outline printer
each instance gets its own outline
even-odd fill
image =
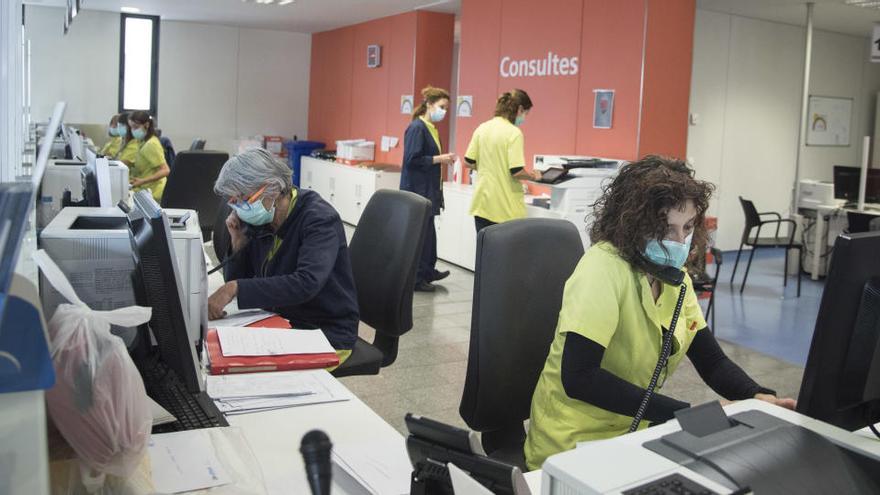
[[[810,494],[851,493],[880,493],[880,442],[759,400],[751,399],[722,408],[717,401],[678,412],[676,420],[615,438],[582,443],[575,449],[549,457],[543,465],[542,495],[620,494],[625,495],[647,493],[707,494],[786,493]]]
[[[72,160],[49,160],[45,170],[39,196],[37,216],[37,228],[45,228],[62,209],[62,197],[65,191],[70,191],[72,201],[81,201],[83,188],[81,171],[87,162]],[[109,165],[111,192],[111,199],[114,205],[123,200],[128,201],[129,183],[129,169],[123,162],[111,160]]]
[[[558,213],[562,218],[571,222],[578,228],[585,250],[590,244],[588,233],[592,220],[592,204],[602,195],[602,186],[627,162],[623,160],[584,156],[548,155],[534,155],[534,169],[545,172],[551,169],[561,169],[566,171],[564,179],[551,184],[542,184],[551,187],[550,210]]]
[[[834,190],[834,184],[831,182],[820,181],[811,179],[803,179],[799,181],[799,192],[797,204],[798,208],[815,209],[820,206],[843,206],[846,200],[839,200],[835,199]]]
[[[40,244],[66,275],[81,299],[94,310],[109,310],[136,304],[131,276],[134,264],[126,214],[118,208],[69,207],[63,209],[40,233]],[[207,283],[206,264],[198,215],[194,210],[164,209],[169,219],[182,290],[185,294],[184,311],[187,321],[187,330],[193,342],[199,342],[207,324]],[[45,313],[50,319],[59,304],[66,302],[61,295],[43,280],[41,284],[41,299]]]

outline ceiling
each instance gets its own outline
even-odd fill
[[[264,5],[238,0],[82,0],[84,8],[117,12],[124,6],[140,8],[143,14],[161,15],[163,19],[232,25],[246,27],[283,30],[309,33],[322,31],[417,9],[454,13],[460,13],[462,0],[298,0],[287,6]],[[805,26],[806,0],[697,0],[697,8],[797,25]],[[862,8],[845,5],[842,0],[815,0],[814,25],[818,29],[869,37],[874,22],[880,22],[880,10]],[[25,4],[55,6],[64,6],[67,0],[25,0]]]
[[[697,8],[710,10],[802,26],[806,25],[806,0],[697,0]],[[814,28],[865,37],[871,36],[873,24],[880,21],[880,10],[845,5],[843,0],[814,0]]]
[[[251,28],[272,29],[307,33],[318,32],[387,16],[419,9],[450,13],[460,12],[461,0],[298,0],[286,6],[257,4],[252,1],[232,0],[81,0],[84,10],[97,10],[119,12],[122,7],[136,7],[144,14],[161,16],[163,20],[186,21],[230,25]],[[24,0],[24,4],[62,7],[66,5],[66,0]]]

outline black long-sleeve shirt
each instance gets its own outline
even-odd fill
[[[568,396],[621,415],[635,416],[646,390],[623,379],[600,367],[605,350],[601,345],[577,333],[570,332],[566,335],[561,366],[561,377],[564,390]],[[727,357],[707,327],[697,332],[687,352],[687,357],[691,360],[700,376],[716,393],[729,400],[742,400],[754,397],[758,393],[776,394],[771,390],[760,386],[737,365]],[[672,418],[676,410],[687,408],[690,404],[655,392],[645,413],[645,419],[653,423],[663,422]]]

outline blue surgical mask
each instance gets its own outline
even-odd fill
[[[666,239],[660,242],[653,239],[647,242],[644,254],[652,263],[664,266],[668,266],[681,269],[687,260],[690,250],[693,235],[691,234],[686,238],[684,243]]]
[[[117,128],[115,126],[113,127],[108,127],[108,135],[112,137],[114,137],[118,136]]]
[[[132,129],[132,135],[135,139],[139,140],[143,140],[146,136],[147,132],[144,128],[140,128],[136,129]]]
[[[260,226],[268,224],[274,219],[275,211],[274,201],[271,209],[267,210],[263,204],[262,199],[258,201],[244,205],[234,204],[230,205],[234,210],[241,221],[253,226]]]
[[[514,125],[519,126],[523,125],[525,121],[525,116],[524,114],[522,115],[518,115],[515,119]]]
[[[118,136],[123,137],[127,136],[127,126],[123,124],[117,124],[116,131]]]
[[[432,122],[438,122],[442,121],[445,116],[447,112],[445,109],[437,107],[433,112],[431,112],[429,117]]]

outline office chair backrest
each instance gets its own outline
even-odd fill
[[[847,211],[847,220],[848,222],[847,233],[858,233],[869,232],[871,229],[871,221],[878,218],[874,215],[864,213],[860,213],[852,211]]]
[[[360,320],[374,328],[377,333],[374,343],[385,355],[384,367],[393,362],[397,352],[397,338],[412,328],[412,302],[416,270],[425,234],[431,207],[430,201],[414,193],[394,190],[379,190],[369,199],[353,235],[349,249],[354,279],[357,291],[360,315]]]
[[[740,196],[739,199],[745,218],[745,225],[743,235],[743,242],[747,242],[750,231],[761,223],[760,217],[757,210],[752,201],[745,199]]]
[[[217,213],[214,220],[212,231],[212,239],[214,252],[219,262],[222,262],[229,253],[230,243],[231,242],[228,230],[225,223],[226,219],[232,211],[225,198],[220,198],[217,209]]]
[[[212,230],[217,213],[218,205],[217,197],[213,190],[214,183],[219,175],[220,170],[229,157],[228,153],[213,151],[181,151],[176,157],[166,184],[161,202],[162,208],[177,208],[192,209],[198,212],[203,233],[206,239]]]
[[[197,138],[192,141],[189,151],[194,151],[203,150],[205,146],[206,142],[204,139]]]
[[[578,232],[572,223],[563,220],[531,218],[511,221],[485,228],[478,234],[470,344],[465,384],[459,414],[472,429],[480,431],[498,430],[523,421],[529,417],[532,396],[555,334],[557,320],[561,307],[564,286],[584,252]]]

